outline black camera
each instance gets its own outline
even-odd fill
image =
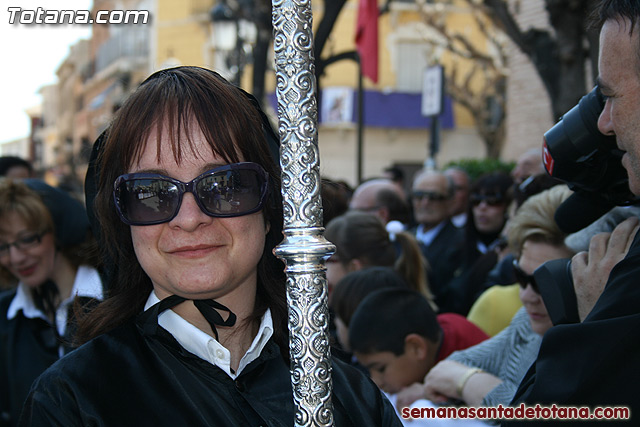
[[[598,130],[597,122],[606,102],[597,85],[590,93],[586,95],[550,129],[544,134],[543,159],[546,170],[551,176],[567,183],[572,190],[594,193],[599,193],[603,198],[616,204],[629,202],[635,198],[629,190],[627,174],[621,163],[623,152],[616,147],[615,137],[604,135]]]
[[[615,137],[602,134],[597,127],[598,120],[606,102],[597,86],[586,95],[550,129],[544,134],[543,155],[544,166],[549,175],[567,184],[575,192],[560,205],[555,215],[555,221],[564,232],[571,233],[579,230],[587,226],[617,205],[628,205],[637,203],[638,199],[629,189],[627,172],[622,165],[621,160],[624,153],[616,147]],[[553,324],[570,323],[579,322],[576,298],[572,280],[570,259],[561,259],[544,263],[533,273]]]
[[[585,227],[615,206],[637,203],[638,199],[629,189],[627,172],[622,165],[621,160],[624,153],[617,148],[614,136],[603,135],[598,129],[597,121],[606,103],[597,85],[590,93],[586,95],[550,129],[544,134],[543,159],[545,168],[551,176],[566,183],[575,193],[557,210],[556,221],[562,230],[568,233],[574,232]]]

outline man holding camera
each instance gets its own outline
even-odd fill
[[[597,406],[624,406],[630,409],[631,419],[626,421],[640,426],[640,236],[637,218],[630,218],[623,222],[611,233],[597,235],[591,240],[588,252],[581,252],[572,259],[571,269],[581,323],[558,325],[551,329],[544,337],[537,360],[523,380],[511,406],[522,404],[533,405],[589,406],[592,410]],[[614,135],[619,149],[625,152],[621,162],[629,175],[629,187],[636,196],[640,196],[640,2],[636,0],[603,0],[598,11],[601,23],[598,84],[606,102],[598,121],[598,128],[604,135]],[[513,425],[517,421],[504,421],[502,425]]]

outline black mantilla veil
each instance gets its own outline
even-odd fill
[[[168,78],[169,84],[176,84],[179,88],[182,73],[197,75],[204,70],[218,80],[238,91],[253,107],[259,116],[263,136],[274,164],[270,176],[268,201],[264,208],[266,218],[266,210],[271,212],[270,229],[266,237],[264,252],[258,267],[257,307],[261,301],[278,300],[270,289],[264,285],[264,281],[279,281],[278,290],[282,297],[277,309],[282,315],[273,313],[275,307],[270,307],[274,316],[274,338],[280,347],[282,355],[288,359],[287,316],[285,289],[286,280],[284,272],[284,264],[273,255],[273,249],[282,239],[282,197],[280,191],[280,171],[279,160],[280,142],[267,116],[254,96],[228,82],[213,71],[198,67],[177,67],[156,72],[141,83],[140,87],[157,78]],[[93,145],[85,181],[85,197],[88,216],[94,233],[103,252],[103,267],[100,272],[105,284],[107,298],[120,293],[122,289],[114,289],[127,273],[122,268],[108,249],[108,242],[96,211],[96,199],[100,187],[105,188],[108,183],[101,183],[101,158],[109,137],[110,127],[99,136]],[[90,329],[80,332],[79,341],[82,342],[94,336]],[[218,325],[230,322],[229,315],[222,310],[224,319]],[[206,316],[216,334],[215,326],[209,320],[216,315],[210,312]],[[210,304],[197,304],[206,311]],[[148,287],[143,292],[150,292],[151,284],[147,277]],[[118,319],[115,326],[127,319]],[[279,329],[282,333],[276,336]]]

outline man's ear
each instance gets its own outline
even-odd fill
[[[429,352],[429,345],[428,340],[420,335],[415,333],[410,333],[405,338],[405,354],[410,355],[415,358],[419,360],[426,360],[428,356]]]
[[[384,224],[388,223],[390,220],[390,213],[388,207],[384,206],[383,206],[378,209],[378,214],[382,219]]]

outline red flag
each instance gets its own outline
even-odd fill
[[[362,74],[368,77],[376,84],[378,80],[378,19],[379,13],[377,0],[359,0],[359,6],[357,20],[355,40],[361,63]]]

